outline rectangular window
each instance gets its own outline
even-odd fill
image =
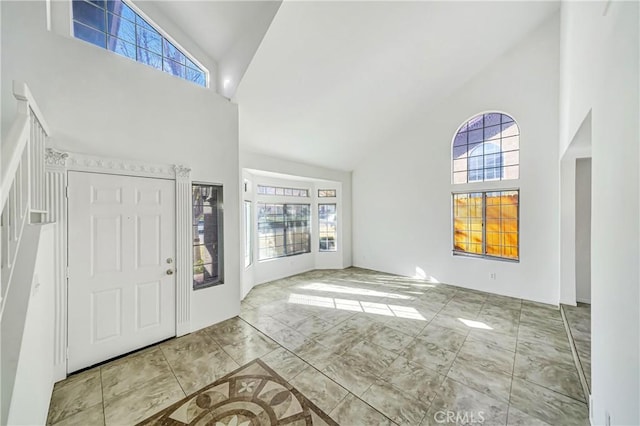
[[[198,289],[216,285],[223,283],[223,272],[222,247],[223,243],[222,204],[222,186],[202,184],[192,184],[192,224],[193,246],[193,289]]]
[[[145,20],[126,3],[121,0],[72,0],[74,36],[80,39],[134,60],[145,64],[201,86],[206,87],[206,72],[188,58],[184,52],[177,47],[155,27]]]
[[[310,204],[276,204],[258,203],[258,240],[259,260],[263,260],[310,252]]]
[[[336,251],[337,249],[336,243],[337,237],[337,208],[336,204],[318,204],[318,214],[319,226],[318,230],[319,234],[319,251]]]
[[[244,247],[244,264],[245,268],[251,265],[252,261],[252,228],[251,201],[244,201],[244,240],[245,238]]]
[[[336,190],[320,189],[318,191],[318,197],[322,198],[327,197],[336,197]]]
[[[468,254],[514,260],[519,260],[519,190],[504,191],[453,193],[453,251],[457,254]]]
[[[302,197],[309,197],[309,189],[292,188],[278,187],[273,186],[257,185],[257,193],[261,195],[283,196]]]

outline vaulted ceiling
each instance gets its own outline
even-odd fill
[[[494,61],[557,11],[560,5],[555,1],[423,1],[417,2],[385,1],[156,1],[157,7],[176,24],[218,63],[219,92],[238,103],[240,112],[240,149],[341,170],[353,170],[364,153],[383,143],[414,109],[428,110]]]
[[[245,1],[161,0],[150,1],[144,0],[142,6],[153,6],[176,24],[218,64],[217,74],[217,83],[219,91],[223,96],[231,97],[234,93],[281,3],[280,0]]]

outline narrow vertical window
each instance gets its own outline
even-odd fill
[[[319,251],[336,251],[337,249],[336,243],[337,237],[337,208],[336,204],[318,204],[318,215],[319,225],[318,229],[319,235]]]
[[[195,290],[223,283],[223,275],[222,246],[223,240],[222,207],[222,187],[217,185],[199,184],[192,184],[192,223],[193,245],[193,285]]]
[[[251,205],[252,205],[251,201],[244,201],[244,264],[245,268],[251,265],[252,261],[252,224]]]

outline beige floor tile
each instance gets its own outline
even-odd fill
[[[457,352],[463,344],[467,337],[465,333],[458,332],[456,329],[452,329],[447,327],[443,327],[436,324],[428,324],[422,331],[418,337],[422,340],[433,343],[445,348],[450,351]]]
[[[448,424],[436,421],[437,412],[450,410],[477,415],[456,420],[458,424],[473,421],[482,410],[484,425],[588,424],[586,406],[580,398],[566,332],[557,307],[357,268],[313,271],[255,287],[241,304],[240,316],[148,349],[56,384],[52,398],[49,420],[65,424],[130,424],[145,418],[258,357],[341,424]],[[590,354],[590,319],[584,307],[568,307],[564,313],[573,329],[581,362],[589,368]],[[331,307],[303,304],[319,296],[331,299]]]
[[[530,357],[517,353],[515,361],[514,376],[545,387],[580,401],[586,402],[576,367],[572,360],[567,362],[542,358]]]
[[[512,385],[510,404],[522,412],[552,425],[581,426],[589,425],[587,405],[574,399],[563,395],[546,388],[518,378],[514,377]]]
[[[445,314],[441,312],[437,314],[429,324],[437,325],[442,327],[454,329],[462,333],[468,334],[471,330],[475,328],[467,324],[476,324],[472,322],[476,318],[467,318],[460,316],[453,316]]]
[[[178,361],[183,362],[199,358],[207,354],[221,349],[219,345],[213,341],[207,332],[203,331],[193,333],[167,341],[159,345],[159,346],[170,365]]]
[[[519,410],[512,405],[509,408],[507,422],[507,426],[551,426],[550,424],[529,415]]]
[[[139,387],[153,379],[161,377],[170,377],[174,378],[171,369],[160,348],[156,348],[131,355],[107,364],[101,367],[103,397],[105,402],[110,400],[123,393]]]
[[[362,396],[362,400],[399,425],[419,425],[429,407],[429,403],[417,400],[408,394],[405,390],[397,388],[386,382],[380,380],[374,383]]]
[[[482,364],[472,361],[468,361],[462,358],[458,357],[452,365],[447,375],[447,377],[495,399],[501,400],[507,403],[509,402],[512,375],[503,372],[485,368]]]
[[[329,414],[347,395],[348,391],[326,376],[312,367],[308,367],[292,379],[290,383],[304,395],[321,409]]]
[[[240,367],[228,354],[219,348],[217,351],[205,354],[197,358],[188,357],[182,362],[178,360],[171,364],[173,372],[184,392],[189,395],[206,386]]]
[[[485,342],[485,344],[495,347],[513,352],[517,351],[516,350],[517,335],[507,335],[496,332],[494,330],[482,329],[474,329],[469,333],[468,338],[470,340],[476,340]]]
[[[448,378],[443,383],[438,392],[437,396],[433,401],[422,423],[423,425],[453,424],[442,420],[448,420],[449,413],[453,413],[457,424],[506,425],[508,403],[494,399],[484,394]],[[455,416],[462,416],[459,420]]]
[[[81,412],[102,402],[102,394],[100,372],[99,367],[71,376],[65,381],[57,383],[54,387],[50,404],[48,423],[55,423]]]
[[[389,426],[393,425],[391,420],[352,394],[348,394],[329,415],[340,425],[372,425]]]
[[[425,341],[417,338],[409,344],[401,354],[405,358],[412,362],[433,370],[441,374],[446,374],[450,367],[456,357],[456,353],[448,350],[434,343]]]
[[[427,321],[421,318],[416,319],[412,318],[392,317],[384,324],[388,327],[400,332],[411,336],[415,336],[419,335],[422,330],[428,325]]]
[[[256,329],[240,317],[234,317],[215,325],[204,329],[203,331],[209,334],[209,335],[215,342],[221,346],[234,343],[235,342],[249,337],[252,335],[256,334]]]
[[[415,337],[401,332],[385,325],[381,330],[369,336],[369,340],[373,343],[379,346],[396,353],[400,353]]]
[[[431,402],[436,395],[439,387],[445,379],[444,375],[439,374],[435,371],[409,361],[400,355],[381,375],[381,379],[389,383],[398,389],[402,389],[410,396],[423,402]]]
[[[293,353],[284,348],[279,348],[260,358],[265,363],[283,378],[286,380],[290,380],[309,366],[309,364]]]
[[[122,393],[110,400],[106,400],[104,406],[105,420],[106,426],[119,425],[134,424],[144,419],[178,401],[186,396],[175,377],[171,376],[162,376],[147,382],[144,386],[126,391]]]
[[[473,363],[478,366],[488,371],[500,372],[511,375],[513,371],[514,359],[514,353],[510,351],[499,348],[480,340],[466,340],[458,354],[458,359]]]
[[[101,426],[105,424],[103,406],[102,402],[95,405],[63,419],[63,420],[53,424],[55,426],[85,426],[89,425],[94,426]]]
[[[261,333],[257,333],[247,338],[228,345],[224,345],[222,348],[230,357],[240,365],[243,365],[252,360],[261,357],[278,348],[278,344]]]
[[[359,396],[371,386],[377,379],[376,370],[372,368],[360,357],[349,352],[338,356],[328,362],[321,372],[352,393]]]

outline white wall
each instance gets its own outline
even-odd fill
[[[252,201],[254,222],[257,216],[257,202],[302,202],[304,201],[287,197],[264,197],[256,194],[256,186],[259,184],[309,189],[311,197],[304,202],[311,204],[312,224],[311,253],[262,261],[258,261],[258,248],[254,223],[253,263],[249,268],[245,268],[242,274],[242,296],[246,295],[254,285],[293,275],[314,269],[339,269],[351,266],[351,173],[326,169],[269,157],[252,153],[241,152],[241,164],[243,168],[243,180],[247,179],[249,191],[242,195],[244,199]],[[336,252],[322,252],[318,250],[317,203],[336,203],[338,214],[338,236]],[[322,199],[317,197],[317,189],[336,189],[338,197]]]
[[[353,173],[353,205],[354,265],[405,275],[424,275],[446,283],[549,303],[558,304],[558,186],[559,172],[557,151],[558,137],[558,109],[559,19],[556,15],[454,93],[434,110],[418,110],[400,126],[385,148],[365,157]],[[520,127],[520,180],[497,182],[497,187],[520,188],[520,262],[516,263],[459,256],[452,256],[451,192],[462,188],[451,184],[451,143],[455,132],[462,123],[479,112],[502,111],[514,117]],[[497,279],[489,278],[494,272]]]
[[[63,150],[163,164],[182,164],[192,168],[192,180],[223,184],[225,197],[224,236],[225,284],[197,291],[192,298],[191,328],[195,330],[235,315],[239,312],[239,258],[238,117],[237,106],[215,93],[215,89],[206,89],[73,38],[46,31],[45,2],[2,2],[2,122],[10,122],[15,113],[15,103],[10,92],[12,79],[24,80],[30,87],[52,129],[51,145]]]
[[[592,257],[591,261],[592,369],[593,424],[604,425],[608,414],[612,425],[640,425],[640,351],[639,230],[639,123],[639,23],[638,2],[614,2],[562,2],[561,61],[561,148],[567,147],[587,113],[591,111],[592,133]]]
[[[577,272],[578,268],[577,253],[577,241],[576,178],[577,180],[576,169],[577,159],[591,158],[591,141],[592,137],[591,116],[590,111],[585,118],[562,156],[560,163],[561,172],[560,181],[560,215],[561,219],[560,240],[560,303],[575,306],[577,299]]]
[[[576,298],[578,302],[591,303],[591,158],[581,158],[576,160],[576,177],[575,181],[576,213],[575,212],[576,222],[575,254],[576,260],[575,266],[576,270]]]
[[[16,370],[16,376],[8,418],[7,424],[14,425],[34,425],[45,424],[47,419],[49,404],[54,382],[53,371],[53,332],[54,317],[52,301],[54,297],[54,266],[53,262],[54,232],[52,225],[44,225],[42,229],[33,279],[30,288],[30,295],[22,339],[19,359]]]

